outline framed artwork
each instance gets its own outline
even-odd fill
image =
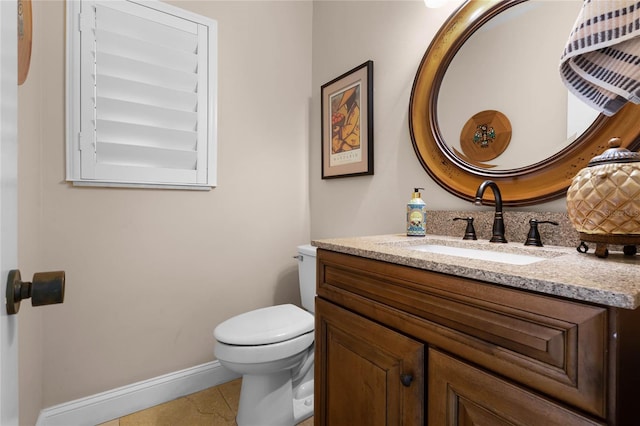
[[[373,174],[373,61],[370,60],[331,81],[321,86],[321,115],[322,137],[322,179]]]

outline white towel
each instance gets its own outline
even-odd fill
[[[620,110],[627,102],[640,103],[640,0],[585,0],[561,58],[560,73],[564,83],[572,93],[595,109],[609,116]]]

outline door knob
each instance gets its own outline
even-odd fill
[[[52,304],[63,303],[64,299],[65,285],[65,271],[59,271],[34,273],[32,282],[22,282],[19,270],[12,270],[9,272],[6,293],[6,308],[9,315],[16,314],[19,310],[21,300],[31,298],[32,306],[39,306]]]

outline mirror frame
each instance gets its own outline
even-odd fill
[[[492,179],[500,186],[504,206],[524,206],[550,201],[564,196],[575,174],[587,165],[590,159],[607,149],[609,139],[619,137],[622,141],[622,147],[633,150],[640,146],[640,105],[627,104],[611,118],[601,114],[583,134],[563,150],[540,162],[517,169],[490,171],[477,167],[458,158],[443,140],[437,121],[437,99],[442,79],[453,58],[466,40],[487,21],[509,8],[527,0],[468,0],[456,10],[438,31],[422,59],[413,84],[409,108],[409,126],[413,146],[417,156],[424,169],[441,187],[460,198],[471,201],[475,199],[476,190],[484,180]]]

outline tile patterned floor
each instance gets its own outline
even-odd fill
[[[233,381],[173,400],[169,402],[104,423],[99,426],[236,426],[235,417],[238,406],[241,378]],[[313,416],[298,425],[299,426],[313,426]]]

